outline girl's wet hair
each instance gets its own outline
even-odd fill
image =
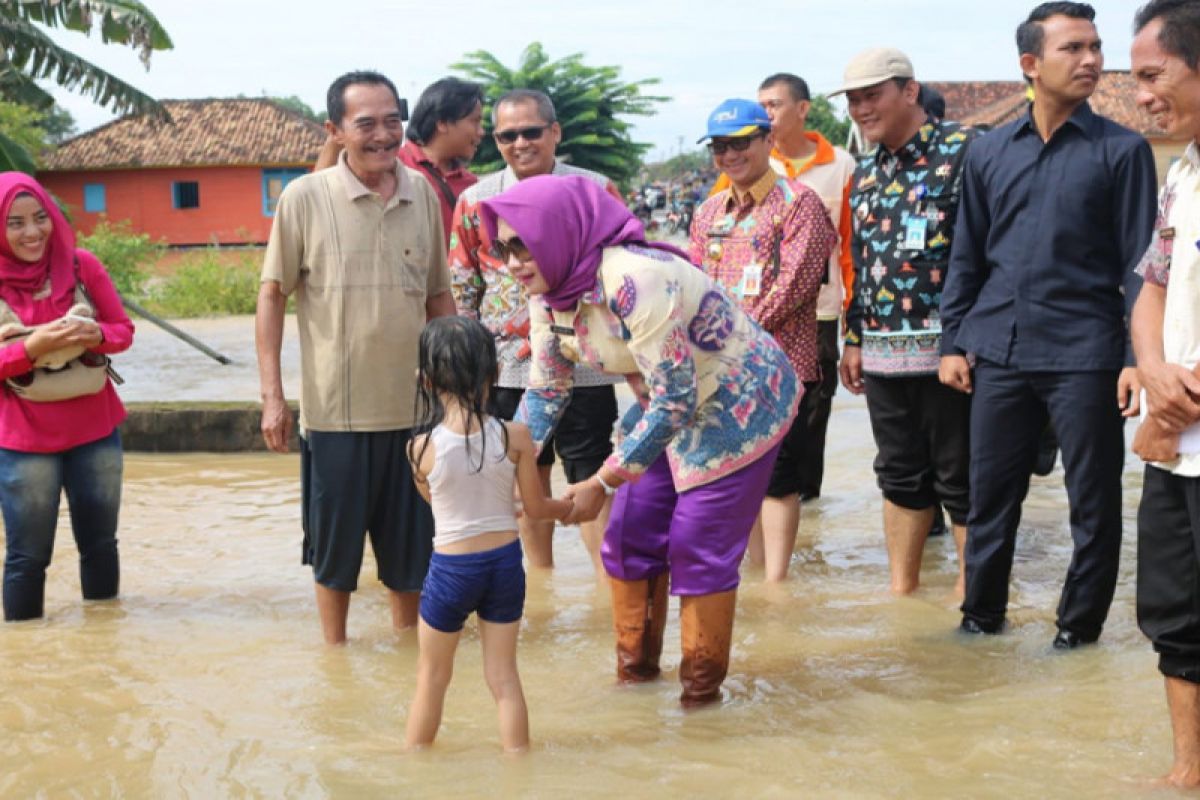
[[[442,395],[450,395],[469,413],[468,430],[476,426],[482,432],[486,416],[494,416],[491,388],[498,377],[498,365],[494,339],[484,326],[474,319],[458,316],[445,316],[432,319],[423,329],[419,341],[419,360],[415,434],[428,433],[444,421],[446,410],[442,402]],[[409,458],[416,470],[431,438],[426,436],[418,452],[409,451]],[[482,469],[487,436],[480,436],[481,450],[477,470]],[[507,430],[501,430],[505,455],[508,447]],[[467,458],[471,461],[470,442],[467,438]]]

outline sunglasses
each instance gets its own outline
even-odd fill
[[[516,142],[518,138],[523,138],[527,141],[536,141],[540,139],[545,131],[550,127],[550,123],[545,125],[499,131],[494,132],[494,137],[500,144],[511,144]]]
[[[492,254],[503,263],[506,264],[514,257],[518,263],[527,263],[533,260],[531,252],[519,237],[514,236],[506,240],[498,239],[494,240],[492,247]]]
[[[737,137],[721,140],[712,140],[707,145],[710,152],[714,155],[719,156],[731,149],[737,152],[743,152],[747,150],[754,141],[766,135],[761,132],[750,136]]]

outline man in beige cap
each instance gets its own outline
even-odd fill
[[[852,251],[857,275],[847,314],[847,330],[840,375],[849,392],[865,395],[878,452],[874,466],[884,498],[883,521],[894,593],[911,594],[918,586],[923,547],[938,503],[949,513],[959,554],[960,572],[956,590],[960,597],[964,586],[961,568],[968,504],[968,451],[969,397],[942,385],[938,379],[940,335],[939,307],[960,194],[961,171],[967,145],[974,133],[954,123],[928,118],[918,99],[919,90],[909,58],[895,48],[874,48],[856,55],[845,70],[844,85],[831,94],[846,93],[850,116],[877,150],[861,159],[852,178],[850,208],[853,219]]]

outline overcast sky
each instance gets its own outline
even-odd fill
[[[412,102],[424,86],[440,77],[466,52],[484,48],[512,66],[528,42],[541,41],[552,59],[582,52],[588,65],[619,65],[625,80],[660,78],[656,93],[670,97],[654,118],[637,118],[635,138],[653,144],[651,160],[693,148],[710,110],[728,96],[753,97],[759,80],[775,71],[796,72],[819,93],[836,87],[848,58],[863,48],[882,45],[901,47],[913,60],[918,80],[1019,80],[1013,32],[1035,3],[994,0],[620,0],[583,3],[555,0],[391,2],[376,0],[145,0],[173,39],[174,50],[155,53],[147,73],[131,49],[64,31],[51,32],[56,41],[159,99],[173,99],[245,95],[297,95],[316,109],[323,109],[325,89],[335,76],[355,68],[382,70]],[[1106,53],[1106,69],[1128,69],[1132,15],[1143,0],[1096,0],[1097,22]],[[112,115],[80,96],[57,90],[56,95],[85,131],[110,119]]]

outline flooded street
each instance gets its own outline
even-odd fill
[[[1142,468],[1129,456],[1125,486],[1125,546],[1117,596],[1100,645],[1065,654],[1051,651],[1055,604],[1071,550],[1061,470],[1033,482],[1022,525],[1007,635],[965,640],[955,634],[953,541],[947,536],[929,541],[922,590],[910,600],[890,597],[872,462],[874,452],[864,403],[842,391],[835,401],[823,498],[804,507],[792,581],[772,589],[746,568],[734,632],[733,658],[721,708],[686,714],[679,710],[677,606],[673,601],[661,681],[637,688],[617,688],[607,590],[598,585],[575,528],[561,529],[556,539],[556,570],[531,573],[519,657],[530,712],[533,752],[520,758],[500,755],[494,707],[484,683],[474,619],[464,633],[438,743],[426,753],[402,753],[404,719],[414,686],[415,636],[397,638],[390,629],[386,598],[369,557],[350,614],[350,645],[332,650],[321,645],[310,572],[300,565],[298,456],[128,454],[121,533],[122,597],[116,604],[81,605],[73,544],[64,518],[48,583],[45,621],[0,627],[0,797],[596,797],[1170,797],[1144,784],[1170,765],[1170,728],[1154,656],[1134,621],[1135,514]],[[239,363],[227,368],[184,350],[142,321],[135,350],[118,360],[127,400],[252,400],[258,395],[250,319],[182,323]],[[289,394],[295,398],[295,342],[290,352]]]

